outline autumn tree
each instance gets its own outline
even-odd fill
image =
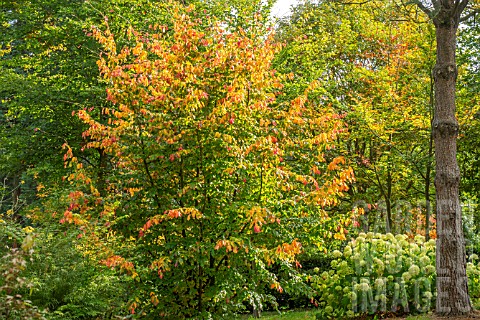
[[[124,41],[121,31],[132,25],[138,30],[147,31],[149,24],[164,19],[163,0],[101,0],[79,1],[57,0],[19,1],[1,0],[0,5],[0,18],[2,25],[0,36],[0,66],[3,71],[0,75],[0,166],[0,178],[12,192],[9,198],[10,207],[18,215],[23,215],[21,210],[36,200],[36,186],[42,186],[42,193],[52,194],[63,173],[61,144],[67,141],[76,155],[85,142],[82,136],[85,126],[76,118],[71,116],[72,111],[86,108],[97,120],[102,121],[101,108],[110,102],[104,100],[105,84],[99,77],[97,63],[100,45],[91,37],[86,36],[92,25],[99,25],[107,18],[111,30],[117,34],[117,41]],[[200,10],[206,10],[211,13],[233,20],[234,12],[257,12],[267,17],[269,6],[245,0],[207,2],[199,0],[190,0],[181,2],[197,3]],[[101,181],[107,162],[106,156],[100,148],[81,153],[81,158],[97,168],[98,176],[96,180]],[[239,18],[234,24],[243,25]]]
[[[272,60],[280,47],[266,31],[260,14],[244,17],[244,24],[232,26],[204,11],[169,3],[165,6],[172,18],[163,24],[152,24],[147,33],[128,27],[125,45],[120,46],[111,30],[94,30],[94,36],[103,46],[104,52],[98,63],[101,73],[108,83],[107,98],[112,105],[102,109],[107,121],[99,122],[84,109],[76,113],[89,128],[82,134],[88,142],[85,148],[102,148],[110,158],[104,195],[99,192],[90,168],[66,146],[65,164],[75,169],[68,177],[69,205],[60,222],[76,223],[91,243],[95,244],[104,264],[129,273],[136,288],[130,304],[130,312],[150,316],[203,317],[218,316],[242,309],[246,303],[258,309],[273,298],[265,290],[266,286],[279,292],[303,290],[295,269],[301,267],[295,257],[310,238],[321,245],[322,226],[328,222],[340,227],[329,232],[344,237],[345,228],[325,210],[338,203],[338,197],[348,189],[347,185],[353,178],[352,169],[345,165],[345,159],[330,152],[345,130],[343,119],[328,106],[315,99],[318,83],[314,81],[296,98],[281,103],[282,88],[290,79],[272,69]]]
[[[295,92],[308,85],[308,81],[319,79],[325,89],[322,98],[346,116],[350,134],[349,139],[339,141],[337,150],[347,155],[356,173],[356,180],[340,208],[346,210],[358,207],[364,211],[361,227],[366,231],[406,232],[427,229],[425,222],[420,227],[410,211],[427,214],[432,193],[430,185],[433,162],[430,133],[430,123],[433,112],[431,95],[433,91],[430,74],[434,44],[433,29],[424,23],[420,25],[403,17],[393,1],[370,1],[360,6],[343,1],[325,2],[308,1],[294,8],[290,18],[280,22],[278,37],[288,43],[276,60],[279,70],[291,70],[298,80],[291,85],[287,85],[286,92]]]
[[[457,59],[459,67],[459,74],[457,82],[457,117],[459,122],[460,128],[459,138],[457,142],[458,146],[458,157],[461,174],[461,183],[460,187],[461,199],[469,210],[473,214],[474,226],[480,225],[480,221],[479,208],[477,204],[480,197],[480,186],[478,182],[480,179],[480,141],[477,134],[480,124],[480,99],[479,63],[476,59],[472,59],[472,56],[479,56],[478,41],[480,29],[476,16],[472,16],[469,20],[465,21],[460,27],[458,52]],[[467,249],[469,246],[478,253],[478,241],[473,241],[468,244],[468,238],[466,232]],[[468,230],[474,234],[479,230],[474,227]]]

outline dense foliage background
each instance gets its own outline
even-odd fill
[[[436,235],[433,144],[431,129],[434,109],[432,69],[435,63],[435,30],[416,6],[399,6],[398,1],[368,1],[360,5],[342,1],[305,1],[292,8],[290,16],[274,21],[270,15],[272,1],[57,0],[0,1],[1,32],[0,37],[0,258],[0,317],[8,319],[183,318],[228,318],[240,313],[259,315],[261,310],[303,307],[318,308],[318,318],[351,317],[379,313],[414,313],[430,311],[435,305],[435,245]],[[462,174],[461,197],[467,248],[470,297],[478,307],[480,297],[479,236],[478,130],[480,118],[478,60],[479,27],[474,15],[459,28],[457,117],[461,126],[458,155]]]

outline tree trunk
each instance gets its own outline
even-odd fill
[[[21,206],[20,204],[21,186],[20,177],[20,173],[16,173],[13,178],[12,193],[12,208],[13,212],[17,215],[19,210]]]
[[[456,37],[461,11],[458,6],[458,1],[450,0],[441,0],[439,11],[433,19],[436,28],[437,54],[436,66],[433,71],[435,86],[435,111],[433,123],[433,134],[435,145],[436,173],[435,180],[437,207],[436,205],[437,223],[437,249],[436,258],[437,280],[437,289],[436,312],[442,315],[454,315],[470,313],[472,309],[468,293],[466,270],[465,243],[462,226],[461,211],[459,196],[459,189],[460,173],[456,157],[456,141],[459,127],[455,115],[455,87],[457,75],[457,70],[455,57],[456,43]]]
[[[424,194],[426,203],[425,226],[425,235],[426,241],[430,240],[430,219],[431,215],[430,188],[431,182],[430,182],[432,170],[433,146],[433,134],[432,129],[430,130],[429,138],[428,157],[426,166],[425,183],[425,187]],[[430,97],[429,102],[430,118],[431,128],[433,127],[433,118],[435,105],[434,94],[434,88],[433,69],[432,74],[430,78]]]

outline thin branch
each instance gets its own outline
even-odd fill
[[[353,1],[337,0],[339,2],[344,5],[361,5],[371,2],[371,0],[367,0],[358,2]]]
[[[429,17],[430,17],[432,20],[435,15],[434,12],[437,10],[434,7],[435,11],[433,11],[427,8],[421,1],[422,0],[411,0],[407,2],[406,5],[410,4],[414,4],[418,6],[418,8],[422,11]]]
[[[463,22],[468,20],[472,17],[476,15],[478,13],[480,13],[480,7],[479,9],[475,9],[470,11],[469,13],[464,16],[460,18],[460,22]]]
[[[456,0],[455,3],[455,16],[459,18],[464,10],[468,4],[469,0]]]
[[[450,0],[440,0],[441,7],[442,6],[446,8],[450,8]]]

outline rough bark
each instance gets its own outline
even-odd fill
[[[459,196],[460,171],[458,165],[456,155],[456,141],[458,134],[459,126],[455,116],[455,87],[457,75],[457,69],[455,57],[456,43],[456,35],[460,18],[461,9],[458,0],[443,0],[438,2],[438,13],[432,18],[436,29],[437,51],[436,65],[433,72],[435,87],[435,111],[433,123],[433,134],[435,146],[436,174],[435,178],[437,226],[437,253],[436,257],[437,279],[437,289],[436,312],[442,315],[454,315],[471,313],[472,309],[468,293],[466,270],[465,243],[463,232]]]

